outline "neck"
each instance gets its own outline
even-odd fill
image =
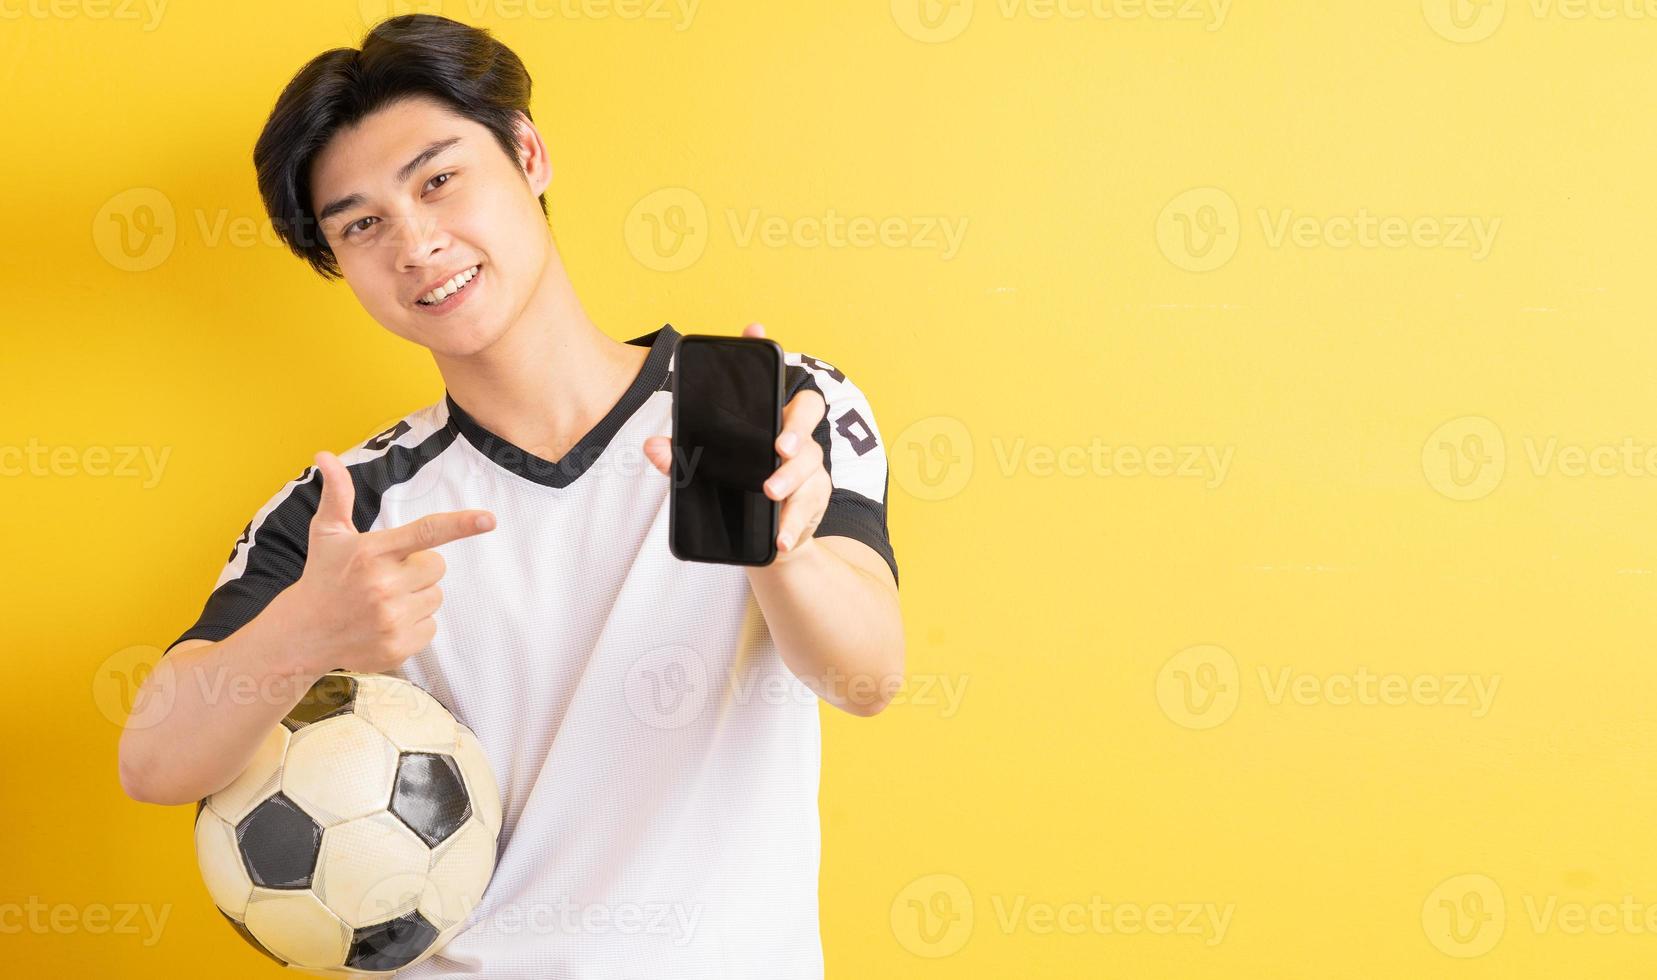
[[[433,355],[450,396],[483,427],[515,445],[548,460],[557,461],[613,407],[639,373],[649,349],[610,339],[586,316],[553,243],[549,239],[547,261],[534,291],[515,321],[490,346],[466,356]]]

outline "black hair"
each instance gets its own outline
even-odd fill
[[[259,189],[277,237],[325,279],[338,279],[343,275],[311,209],[309,172],[313,159],[338,130],[352,125],[373,112],[409,98],[428,96],[489,130],[509,158],[518,164],[517,113],[532,121],[529,109],[532,81],[521,60],[487,31],[436,15],[412,14],[387,19],[367,31],[360,49],[338,48],[321,53],[304,66],[282,91],[256,143],[253,155]],[[548,211],[544,193],[538,197],[544,215]]]

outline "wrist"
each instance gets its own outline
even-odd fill
[[[746,566],[749,574],[769,578],[775,578],[804,568],[813,564],[826,553],[817,543],[813,536],[808,535],[795,543],[793,547],[786,551],[779,549],[770,564],[762,566]]]
[[[307,605],[296,584],[276,595],[254,621],[261,643],[268,652],[268,662],[283,675],[301,675],[313,681],[333,669],[337,658],[321,643],[319,634],[312,627]]]

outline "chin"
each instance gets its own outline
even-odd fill
[[[469,357],[485,351],[499,339],[500,332],[488,331],[474,327],[455,334],[428,334],[422,338],[422,344],[435,353],[448,357],[457,358]]]

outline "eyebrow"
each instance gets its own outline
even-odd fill
[[[462,137],[457,136],[435,141],[428,145],[396,172],[396,183],[402,183],[424,164],[461,141]],[[337,214],[364,203],[366,199],[362,193],[352,193],[330,203],[319,212],[318,224],[323,223]]]

